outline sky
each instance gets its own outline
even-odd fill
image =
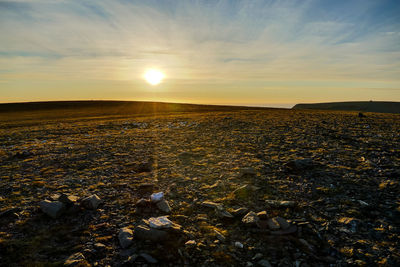
[[[268,1],[248,0],[241,1],[141,0],[136,1],[120,0],[31,0],[0,1],[0,103],[11,102],[62,100],[131,100],[286,107],[301,103],[366,100],[400,101],[400,1],[396,0],[287,0]],[[143,77],[147,69],[157,69],[166,75],[159,85],[148,84]]]

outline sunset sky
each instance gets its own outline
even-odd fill
[[[97,99],[124,100],[142,100],[195,103],[276,106],[288,107],[301,102],[322,102],[364,100],[400,101],[400,1],[394,0],[276,1],[260,1],[254,0],[236,1],[142,0],[138,1],[68,0],[0,1],[0,102]],[[165,77],[158,85],[149,84],[143,77],[148,69],[159,70]]]

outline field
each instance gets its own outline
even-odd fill
[[[400,115],[368,113],[361,119],[356,112],[269,109],[223,108],[160,109],[156,112],[114,112],[73,108],[47,110],[31,108],[0,112],[0,266],[55,266],[65,264],[87,266],[167,265],[174,266],[298,266],[400,266],[400,184]],[[78,197],[62,214],[53,219],[42,211],[39,203],[45,199],[56,201],[62,193]],[[147,219],[167,214],[174,225],[157,231],[151,230]],[[169,204],[170,212],[149,201],[149,196],[155,192],[164,192],[164,198]],[[94,208],[87,208],[82,199],[94,194],[100,198],[101,204]],[[132,240],[123,238],[120,231],[126,227],[131,230]]]

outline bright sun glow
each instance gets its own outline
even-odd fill
[[[158,70],[152,69],[151,69],[147,71],[144,76],[145,80],[152,85],[156,85],[160,83],[163,79],[165,76],[163,73]]]

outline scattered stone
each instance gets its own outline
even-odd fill
[[[157,260],[150,255],[146,253],[141,253],[140,252],[139,257],[141,257],[146,260],[146,262],[153,264],[159,263],[158,262],[158,260]]]
[[[296,203],[293,201],[287,201],[271,200],[267,200],[265,201],[268,207],[275,208],[291,208],[296,206]]]
[[[216,234],[216,237],[219,241],[224,242],[225,242],[226,239],[224,235],[222,235],[219,231],[215,230],[214,229],[214,233]]]
[[[235,247],[242,249],[244,246],[241,242],[236,241],[235,244],[234,242]]]
[[[150,197],[151,202],[156,203],[162,200],[163,200],[164,196],[164,193],[163,192],[159,192],[157,193],[153,193]]]
[[[153,217],[149,218],[148,222],[150,227],[156,229],[164,229],[169,228],[173,225],[172,221],[171,221],[165,216],[162,216],[158,217]]]
[[[163,241],[167,239],[168,235],[168,233],[164,231],[156,229],[154,229],[144,225],[139,225],[134,229],[135,237],[142,240],[149,240],[154,242]]]
[[[262,212],[258,212],[257,215],[260,219],[264,220],[268,218],[267,212],[265,211],[260,211]]]
[[[194,240],[190,240],[186,242],[185,245],[187,247],[195,247],[196,245],[196,241]]]
[[[252,211],[251,211],[245,215],[242,219],[242,222],[247,225],[255,225],[259,220],[259,219],[256,213]]]
[[[274,230],[279,230],[280,228],[280,224],[274,219],[276,218],[271,218],[273,219],[267,219],[267,224],[269,228],[269,229]]]
[[[263,259],[259,261],[256,263],[260,266],[265,267],[272,267],[268,260]]]
[[[65,206],[62,202],[58,201],[54,201],[44,200],[39,203],[40,205],[41,210],[46,214],[54,219],[58,218],[65,210]]]
[[[79,265],[80,266],[87,266],[87,263],[85,258],[83,254],[79,252],[74,254],[73,254],[65,260],[64,265],[64,266],[68,266],[70,267]]]
[[[101,243],[95,243],[94,246],[95,249],[101,251],[102,251],[106,249],[106,245],[105,245]]]
[[[132,244],[133,240],[133,231],[130,229],[126,227],[121,229],[120,230],[118,236],[119,241],[122,248],[126,248],[130,246]]]
[[[235,217],[237,216],[241,216],[247,213],[248,211],[248,209],[244,207],[242,207],[237,209],[236,209],[232,211],[232,213]]]
[[[221,210],[217,209],[217,215],[222,218],[233,218],[234,216],[230,213],[227,211],[223,209]]]
[[[354,218],[347,217],[343,217],[338,219],[338,222],[346,226],[348,230],[352,233],[358,232],[357,231],[357,229],[360,223],[360,221]]]
[[[215,203],[210,201],[205,201],[200,204],[205,207],[212,208],[220,210],[223,210],[223,205],[219,203]]]
[[[158,201],[156,205],[158,209],[165,213],[170,213],[171,211],[171,209],[167,201],[163,199],[164,200]]]
[[[207,221],[208,219],[207,214],[198,214],[196,218],[198,221]]]
[[[85,209],[90,209],[95,210],[100,205],[101,201],[101,199],[95,194],[92,195],[83,199],[81,203],[82,203],[83,207],[87,208]]]
[[[284,218],[280,217],[276,217],[272,219],[275,220],[279,225],[281,229],[285,230],[289,228],[290,226],[290,225]]]

